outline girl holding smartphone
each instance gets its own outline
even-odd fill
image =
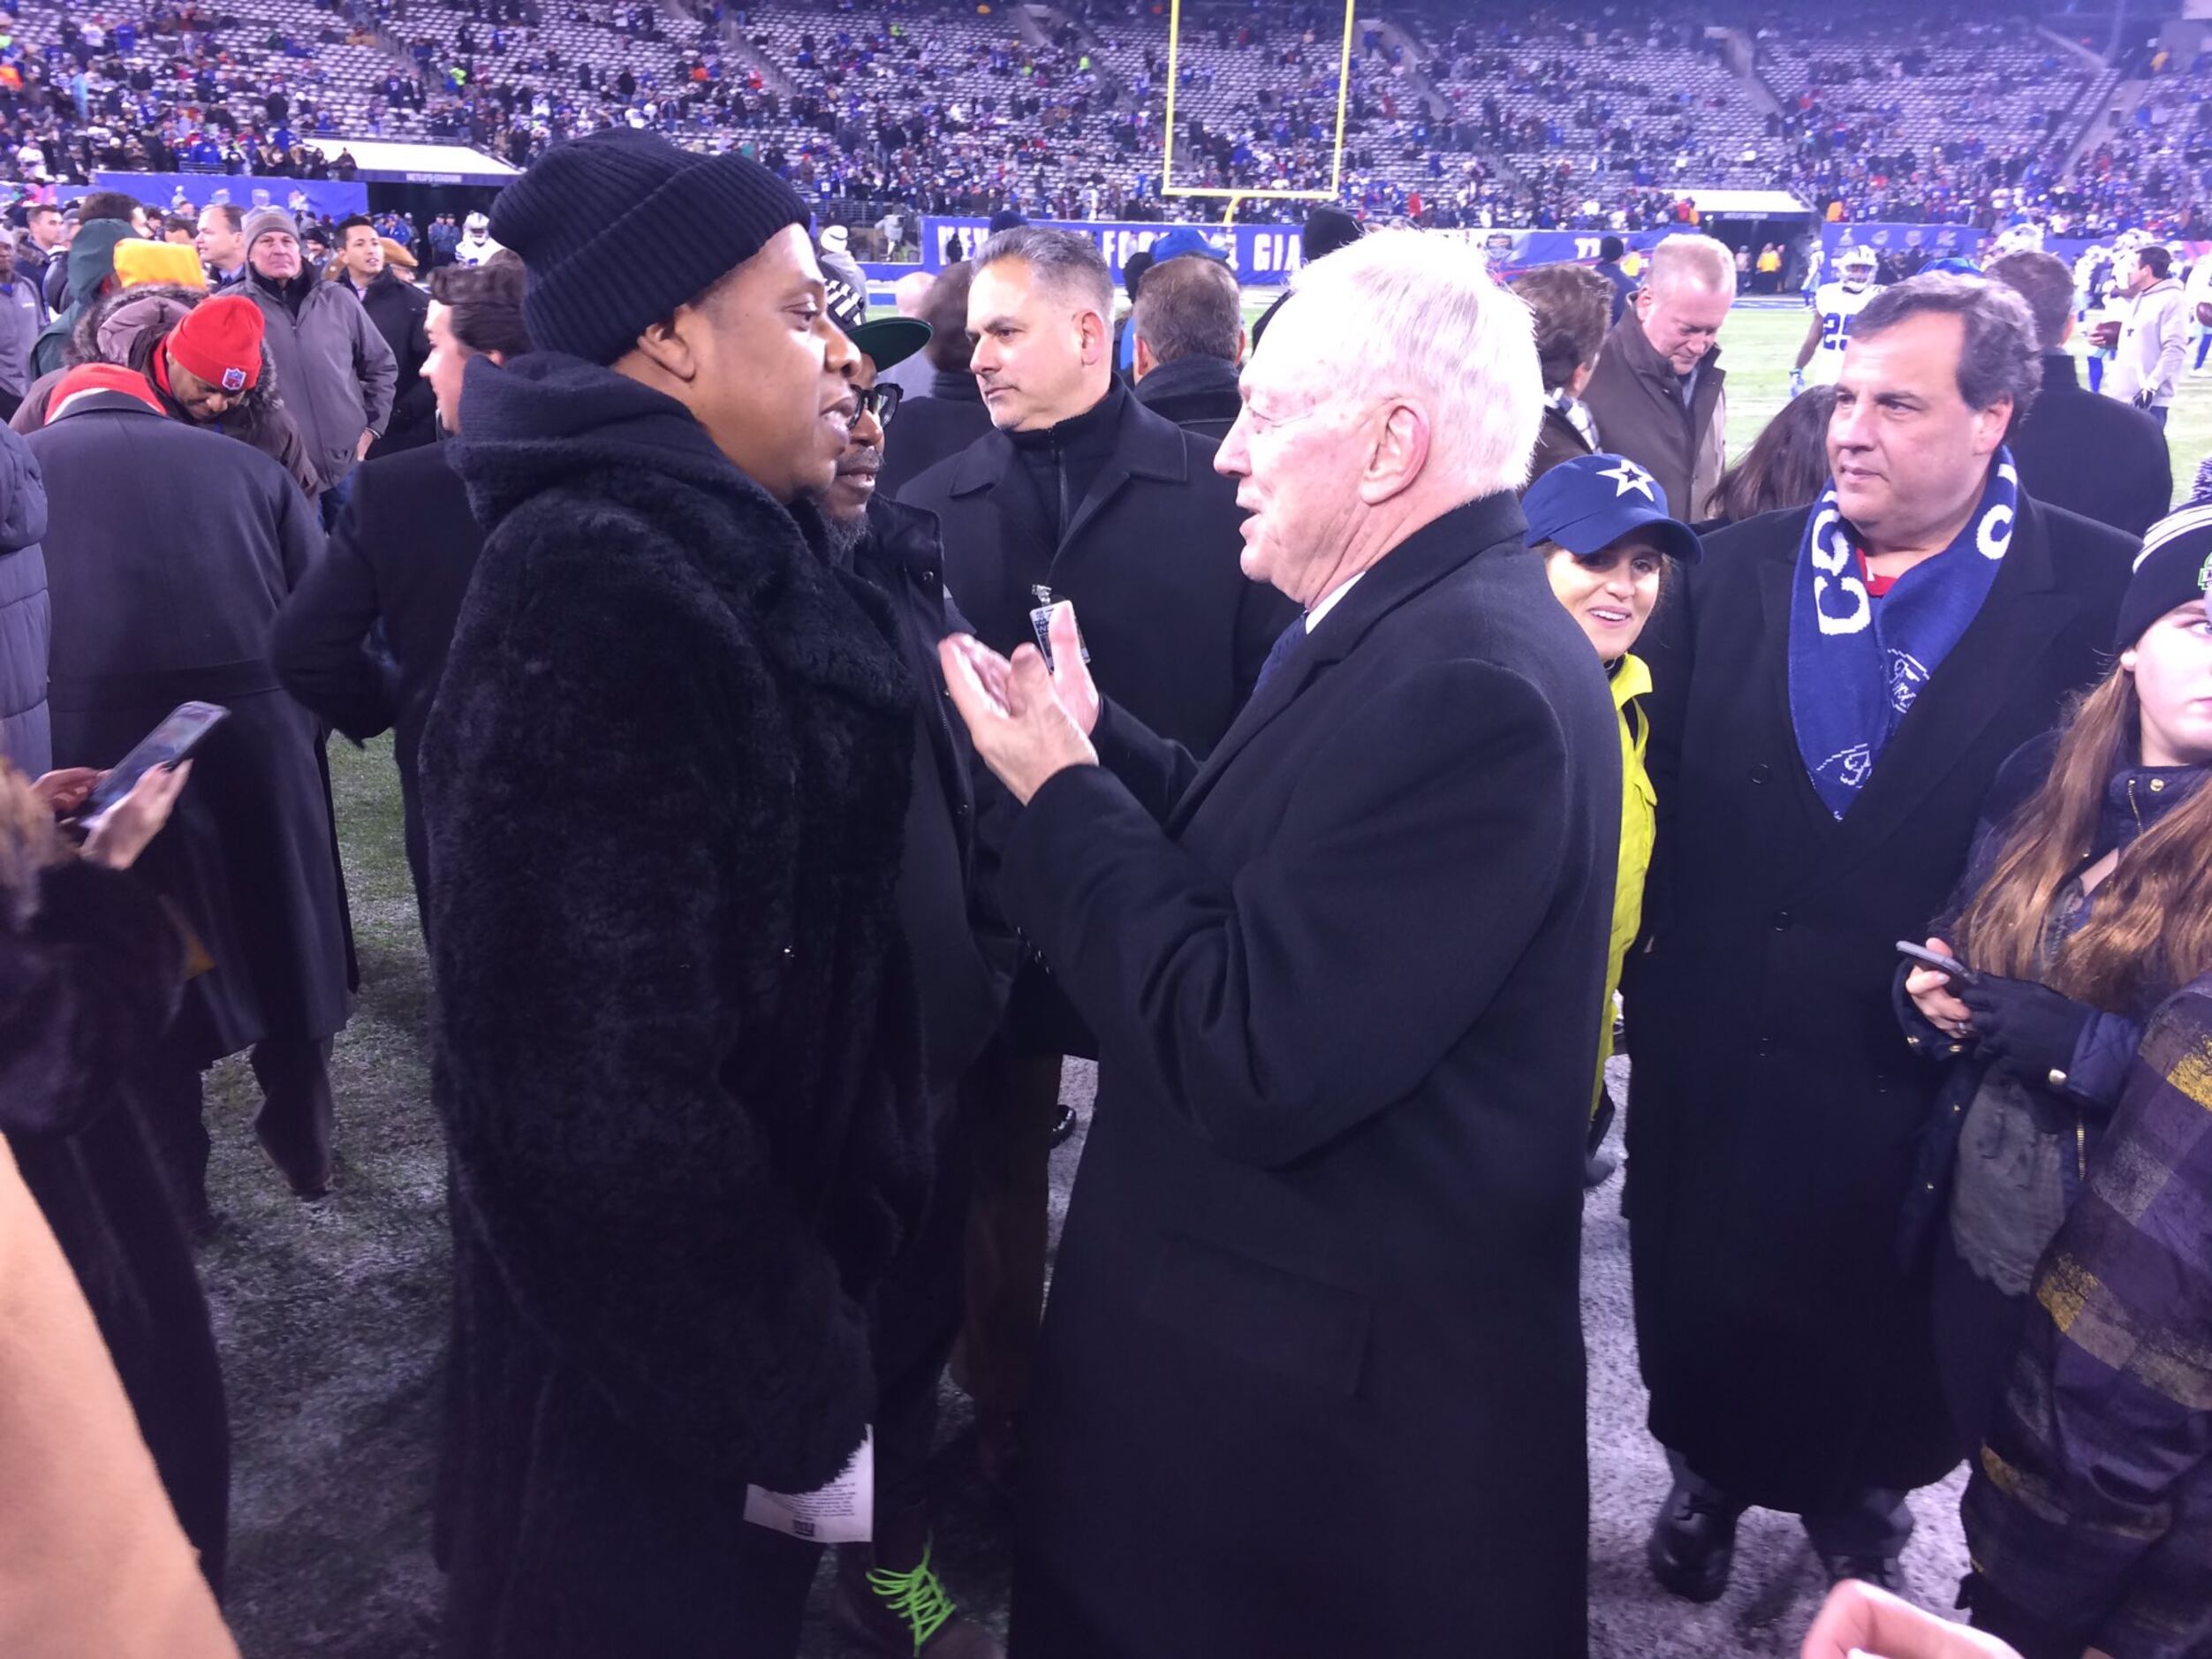
[[[2206,583],[2212,572],[2212,508],[2173,514],[2151,529],[2122,606],[2116,662],[2058,734],[2024,747],[1999,776],[1952,921],[1938,923],[1927,948],[1956,957],[1974,976],[1965,985],[1924,965],[1902,973],[1899,1015],[1915,1050],[1951,1068],[1922,1153],[1907,1239],[1932,1251],[1936,1342],[1947,1396],[1959,1430],[1979,1440],[2010,1370],[2038,1263],[2087,1181],[2095,1150],[2152,1010],[2212,966],[2212,796],[2202,785],[2212,760],[2212,619],[2207,619]]]

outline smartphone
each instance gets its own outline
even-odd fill
[[[171,766],[191,756],[216,727],[229,716],[228,708],[208,703],[189,701],[175,708],[96,784],[77,816],[88,828],[125,797],[147,773],[157,766]]]
[[[1054,609],[1061,601],[1048,586],[1037,585],[1032,587],[1032,593],[1038,604],[1028,613],[1034,633],[1049,670],[1055,667],[1053,649],[1049,633],[1050,623]],[[1091,660],[1087,641],[1082,638],[1079,623],[1078,638],[1080,658],[1087,665]]]
[[[1956,958],[1905,941],[1898,941],[1895,948],[1902,954],[1925,966],[1945,973],[1955,984],[1970,985],[1975,982],[1975,974]]]

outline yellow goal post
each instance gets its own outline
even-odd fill
[[[1266,189],[1176,185],[1173,180],[1182,0],[1170,0],[1170,31],[1161,192],[1163,196],[1227,199],[1224,223],[1233,220],[1239,201],[1247,199],[1336,201],[1342,181],[1344,142],[1350,94],[1350,73],[1357,0],[1345,0],[1339,57],[1338,94],[1329,186],[1326,189]]]

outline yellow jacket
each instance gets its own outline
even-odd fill
[[[1632,653],[1622,656],[1610,678],[1620,724],[1624,785],[1615,903],[1602,1017],[1598,1076],[1594,1085],[1593,1114],[1602,1095],[1604,1064],[1612,1053],[1613,1002],[1626,955],[1639,932],[1643,891],[1655,840],[1656,797],[1644,761],[1649,731],[1640,708],[1631,705],[1653,688],[1648,667]]]

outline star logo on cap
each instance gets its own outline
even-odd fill
[[[1616,467],[1598,470],[1597,476],[1615,481],[1617,499],[1635,490],[1655,504],[1655,481],[1650,474],[1632,461],[1623,458]]]

